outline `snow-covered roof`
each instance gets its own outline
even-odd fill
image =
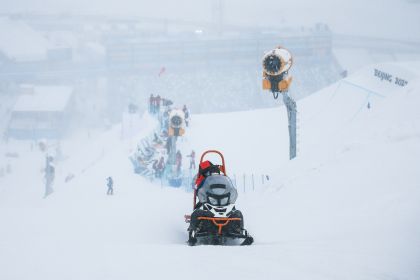
[[[73,91],[73,87],[63,86],[35,86],[33,92],[29,94],[24,94],[19,97],[14,107],[13,112],[22,112],[47,111],[63,111],[66,107],[71,97]]]
[[[4,17],[0,17],[0,52],[3,52],[9,59],[17,61],[37,61],[46,59],[47,55],[47,50],[50,44],[48,40],[29,26],[21,21],[13,21]]]

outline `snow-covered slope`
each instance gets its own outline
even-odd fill
[[[352,123],[363,123],[379,110],[384,102],[389,96],[406,101],[407,92],[417,91],[417,82],[420,75],[420,63],[412,63],[398,64],[394,63],[367,66],[353,75],[330,86],[302,100],[297,102],[298,116],[298,155],[318,152],[325,153],[325,149],[319,149],[319,145],[323,142],[329,147],[336,142],[342,146],[342,139],[337,142],[336,135],[348,130]],[[243,112],[195,115],[192,121],[192,125],[187,136],[189,140],[188,146],[200,152],[211,147],[224,151],[230,160],[230,168],[235,172],[268,172],[288,164],[288,142],[287,117],[286,111],[280,98],[275,102],[279,103],[279,108]],[[376,68],[410,82],[404,87],[400,87],[393,82],[383,81],[373,74]],[[395,121],[395,116],[385,113],[384,122]],[[354,135],[363,136],[365,128],[359,130],[355,127]],[[396,107],[394,111],[403,114],[404,108]],[[249,158],[252,162],[244,161],[243,158]],[[369,102],[372,109],[368,110],[367,106]]]
[[[12,174],[0,179],[0,218],[2,225],[0,236],[0,279],[7,279],[204,279],[224,278],[241,279],[418,279],[420,275],[420,176],[418,169],[420,159],[419,64],[372,66],[299,102],[300,132],[299,157],[291,162],[287,160],[288,144],[286,114],[284,108],[235,113],[194,116],[182,146],[184,150],[194,149],[199,153],[206,149],[217,148],[225,153],[229,173],[262,172],[270,174],[272,179],[264,188],[257,188],[255,192],[239,193],[238,206],[244,213],[246,226],[256,239],[255,245],[248,247],[186,247],[186,227],[181,216],[191,210],[191,195],[180,190],[161,187],[134,175],[127,157],[133,145],[133,138],[121,140],[121,130],[116,128],[86,147],[77,143],[69,143],[83,148],[79,156],[73,155],[62,163],[55,187],[56,191],[46,199],[42,199],[42,156],[30,151],[16,160]],[[404,88],[374,77],[374,68],[405,78],[409,82]],[[105,178],[108,174],[114,176],[116,196],[105,196]],[[79,160],[89,155],[89,150],[97,150],[86,168],[80,168]],[[67,185],[62,180],[70,169],[77,174]],[[145,136],[154,125],[151,119],[137,137]]]

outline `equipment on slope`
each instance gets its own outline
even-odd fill
[[[182,167],[182,157],[179,153],[180,159],[178,159],[177,141],[178,137],[184,136],[185,130],[185,115],[183,110],[177,109],[173,109],[167,113],[169,113],[167,121],[168,131],[168,136],[166,145],[168,152],[168,159],[166,165],[165,171],[166,177],[170,186],[175,187],[181,187],[183,180]]]
[[[293,64],[293,58],[290,52],[286,49],[280,46],[266,53],[262,59],[263,71],[263,89],[271,91],[275,100],[278,98],[279,93],[282,93],[283,97],[283,101],[286,106],[288,116],[289,140],[289,158],[292,159],[296,157],[296,113],[297,115],[296,103],[288,94],[288,90],[292,81],[292,77],[288,73]]]
[[[292,77],[288,75],[288,72],[291,67],[293,63],[293,59],[290,52],[284,48],[279,46],[265,54],[262,61],[263,71],[263,90],[270,90],[273,94],[273,96],[276,100],[278,97],[278,93],[286,93],[292,81]]]
[[[226,245],[235,245],[235,239],[243,239],[241,245],[252,245],[253,239],[244,228],[243,214],[235,208],[235,202],[238,194],[236,189],[227,175],[223,155],[218,151],[210,150],[203,153],[200,160],[199,169],[195,182],[194,191],[193,211],[191,215],[185,215],[186,222],[190,223],[188,230],[189,234],[188,244],[192,246],[199,244]],[[204,161],[204,156],[210,153],[218,154],[222,160],[222,165],[213,165],[209,160]]]
[[[185,131],[185,115],[183,111],[177,109],[176,111],[175,109],[169,112],[169,123],[168,128],[169,126],[168,135],[171,136],[176,136],[176,137],[184,135]]]

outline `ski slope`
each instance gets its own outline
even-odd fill
[[[44,155],[35,149],[31,151],[27,143],[13,142],[1,147],[2,151],[18,151],[20,158],[13,158],[13,172],[0,179],[0,279],[213,279],[222,277],[229,279],[420,279],[420,175],[418,171],[420,160],[420,96],[420,63],[371,65],[340,82],[298,102],[299,120],[299,152],[296,160],[288,161],[288,140],[286,114],[283,106],[273,109],[221,114],[194,115],[186,136],[181,144],[184,154],[193,149],[198,153],[215,147],[225,153],[228,174],[263,172],[272,178],[265,186],[250,192],[239,194],[238,207],[244,214],[246,227],[255,238],[255,245],[243,247],[186,246],[187,232],[182,216],[191,210],[192,197],[182,190],[164,187],[135,175],[128,157],[135,145],[135,141],[151,133],[157,124],[147,116],[143,117],[144,126],[135,137],[123,137],[122,127],[115,127],[103,135],[63,143],[63,153],[69,157],[57,165],[55,192],[43,200],[42,172]],[[409,82],[405,87],[382,81],[373,75],[374,68],[400,76]],[[113,175],[116,195],[106,196],[105,177]],[[75,175],[74,179],[64,184],[64,178],[70,172]],[[367,110],[367,102],[371,102],[371,109]]]

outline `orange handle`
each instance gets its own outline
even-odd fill
[[[221,170],[224,174],[225,175],[227,175],[226,172],[225,162],[223,154],[219,151],[215,150],[209,150],[205,152],[202,155],[200,160],[200,164],[202,163],[205,156],[206,155],[210,153],[215,153],[219,155],[221,157],[222,161]]]
[[[219,167],[221,171],[226,176],[227,176],[226,171],[225,163],[223,154],[219,151],[215,150],[206,150],[201,156],[200,161],[200,165],[203,161],[205,156],[206,155],[210,153],[215,153],[219,155],[222,160],[222,165],[220,166]],[[194,188],[193,206],[193,210],[195,209],[196,205],[197,194],[197,190],[195,189]]]
[[[226,218],[218,217],[198,217],[198,220],[208,220],[213,222],[218,228],[218,234],[220,235],[222,232],[222,228],[227,225],[230,221],[239,221],[242,219],[240,218]],[[221,221],[225,223],[218,223],[218,221]]]

